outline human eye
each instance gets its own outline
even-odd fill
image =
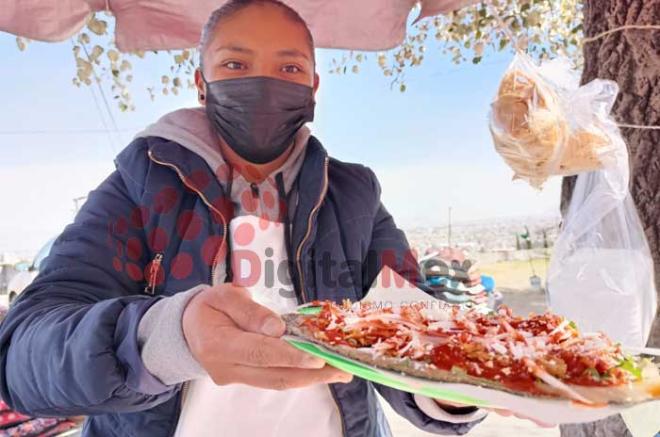
[[[230,70],[242,70],[246,69],[246,65],[244,63],[237,61],[228,61],[224,63],[221,66]]]
[[[287,64],[282,67],[282,72],[286,73],[293,74],[301,73],[304,70],[298,66],[294,64]]]

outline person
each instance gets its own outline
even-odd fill
[[[200,108],[175,110],[141,133],[115,158],[116,169],[88,198],[74,220],[57,239],[37,278],[13,305],[0,329],[0,397],[19,411],[42,416],[87,415],[83,436],[245,436],[385,436],[390,434],[376,391],[399,413],[420,429],[439,434],[465,434],[487,414],[473,407],[451,405],[354,378],[291,346],[281,338],[286,329],[279,315],[313,299],[360,300],[385,264],[414,281],[417,268],[405,238],[380,200],[380,186],[369,168],[332,159],[305,124],[313,120],[319,77],[315,72],[314,44],[309,28],[296,12],[277,0],[230,0],[212,14],[201,35],[200,66],[195,75]]]

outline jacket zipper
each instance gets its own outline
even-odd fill
[[[157,278],[159,269],[161,265],[163,257],[163,253],[157,253],[154,258],[151,264],[149,271],[149,276],[147,284],[144,291],[148,294],[153,296],[155,293]]]
[[[154,157],[151,150],[148,150],[148,155],[151,161],[170,168],[174,170],[184,185],[199,195],[199,196],[208,208],[216,213],[221,217],[223,228],[222,243],[213,258],[213,263],[209,280],[209,284],[213,285],[218,258],[223,252],[228,228],[226,220],[223,214],[209,202],[207,198],[198,190],[187,182],[183,174],[178,167],[170,163],[160,161]],[[187,381],[183,383],[181,391],[181,401],[179,407],[179,411],[182,411],[184,402],[189,388],[189,382]]]
[[[223,226],[223,231],[222,242],[213,259],[213,263],[209,280],[212,285],[214,276],[215,269],[217,265],[217,261],[219,256],[223,251],[228,228],[226,220],[223,214],[208,201],[204,194],[188,183],[179,168],[174,165],[173,164],[157,160],[153,155],[151,150],[148,150],[148,155],[151,160],[156,163],[173,169],[177,174],[185,186],[192,190],[200,197],[207,207],[219,215],[221,218]]]
[[[311,233],[312,221],[316,213],[320,207],[326,195],[328,186],[328,171],[329,159],[326,155],[324,162],[324,181],[321,193],[317,202],[310,214],[308,220],[308,224],[306,233],[303,239],[297,248],[296,257],[296,262],[299,275],[299,282],[303,299],[303,303],[307,301],[307,297],[304,288],[304,273],[301,264],[301,255],[303,247]],[[339,405],[339,402],[336,396],[335,391],[331,385],[327,384],[328,389],[334,402],[334,405],[337,411],[341,426],[341,430],[342,436],[347,436],[344,420],[344,416]]]
[[[311,212],[308,219],[308,224],[306,233],[302,241],[298,246],[296,253],[296,263],[299,276],[299,283],[303,302],[307,302],[307,297],[304,288],[304,274],[301,263],[301,255],[303,247],[311,233],[312,225],[312,221],[316,213],[320,207],[325,197],[328,186],[328,168],[329,160],[326,155],[324,162],[324,177],[322,190],[318,200]]]

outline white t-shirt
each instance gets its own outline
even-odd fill
[[[209,377],[191,381],[183,401],[182,410],[175,437],[271,437],[294,437],[298,436],[337,437],[342,435],[339,411],[326,384],[282,391],[269,390],[238,384],[217,387]],[[269,221],[253,216],[241,216],[233,219],[230,224],[230,235],[232,246],[232,271],[235,283],[245,286],[251,293],[254,300],[278,313],[293,312],[298,305],[288,276],[278,277],[279,266],[287,262],[283,224]]]

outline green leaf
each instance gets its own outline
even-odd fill
[[[637,365],[633,358],[628,356],[620,362],[617,367],[627,371],[633,375],[638,379],[641,379],[642,375],[642,371]]]
[[[478,64],[481,60],[482,58],[481,56],[477,56],[472,59],[472,63],[474,64]]]
[[[594,368],[587,368],[585,371],[585,373],[587,373],[591,376],[593,380],[600,381],[601,377],[600,373]]]
[[[88,34],[84,33],[81,33],[78,38],[78,41],[82,44],[87,44],[90,42],[90,38]]]
[[[91,60],[97,63],[98,65],[98,58],[102,55],[104,51],[103,47],[99,46],[100,45],[95,45],[92,50],[91,54],[90,55]]]
[[[119,58],[119,54],[116,50],[112,49],[107,52],[107,57],[109,58],[111,62],[117,62]]]
[[[506,38],[502,38],[499,43],[499,49],[500,51],[504,49],[507,45],[509,42],[510,41]]]
[[[97,35],[104,35],[107,31],[107,22],[105,21],[96,19],[95,16],[92,16],[87,24],[88,29],[92,32]]]
[[[16,39],[16,43],[19,50],[21,51],[25,51],[26,47],[27,47],[25,39],[21,37],[17,37]]]
[[[569,326],[575,330],[578,330],[577,324],[573,321],[570,321],[568,325]]]

